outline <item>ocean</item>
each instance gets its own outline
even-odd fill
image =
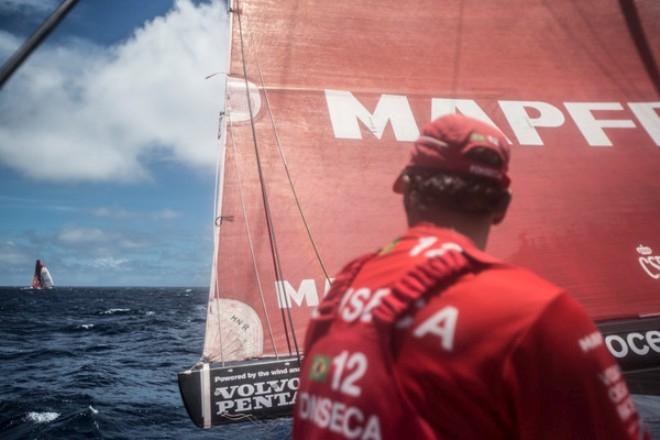
[[[51,291],[36,291],[0,287],[0,439],[289,439],[291,420],[287,418],[255,423],[249,422],[204,430],[194,427],[181,403],[175,374],[198,361],[202,349],[207,293],[206,288],[58,288]],[[660,439],[660,397],[635,396],[638,407],[655,438]]]
[[[282,439],[290,437],[290,418],[258,423],[250,422],[205,430],[197,428],[188,417],[179,395],[176,374],[198,361],[202,350],[208,290],[204,288],[59,288],[48,291],[22,290],[18,288],[0,288],[0,439]]]

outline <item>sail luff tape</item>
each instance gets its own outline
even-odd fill
[[[211,427],[211,397],[210,388],[211,390],[210,381],[210,369],[208,363],[204,363],[201,370],[200,375],[200,379],[202,406],[202,411],[203,427],[206,429]]]

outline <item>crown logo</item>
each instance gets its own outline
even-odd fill
[[[639,254],[644,255],[651,255],[652,251],[652,250],[650,247],[646,246],[640,244],[636,249]]]

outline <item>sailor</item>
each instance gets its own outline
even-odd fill
[[[412,149],[411,159],[394,183],[394,192],[401,193],[410,229],[376,253],[354,259],[339,274],[308,326],[298,394],[294,410],[293,437],[297,439],[339,438],[360,439],[648,439],[619,368],[603,342],[603,338],[580,304],[570,294],[527,270],[501,261],[483,252],[491,226],[503,221],[511,198],[508,170],[511,149],[500,130],[477,120],[459,115],[446,115],[427,124]]]

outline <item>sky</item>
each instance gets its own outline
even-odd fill
[[[36,258],[45,261],[57,286],[205,286],[209,284],[213,246],[213,217],[217,152],[218,117],[223,105],[224,75],[207,76],[225,71],[227,39],[226,4],[220,0],[81,0],[47,39],[0,90],[0,286],[29,286]],[[0,0],[0,60],[3,64],[57,6],[61,0]]]

